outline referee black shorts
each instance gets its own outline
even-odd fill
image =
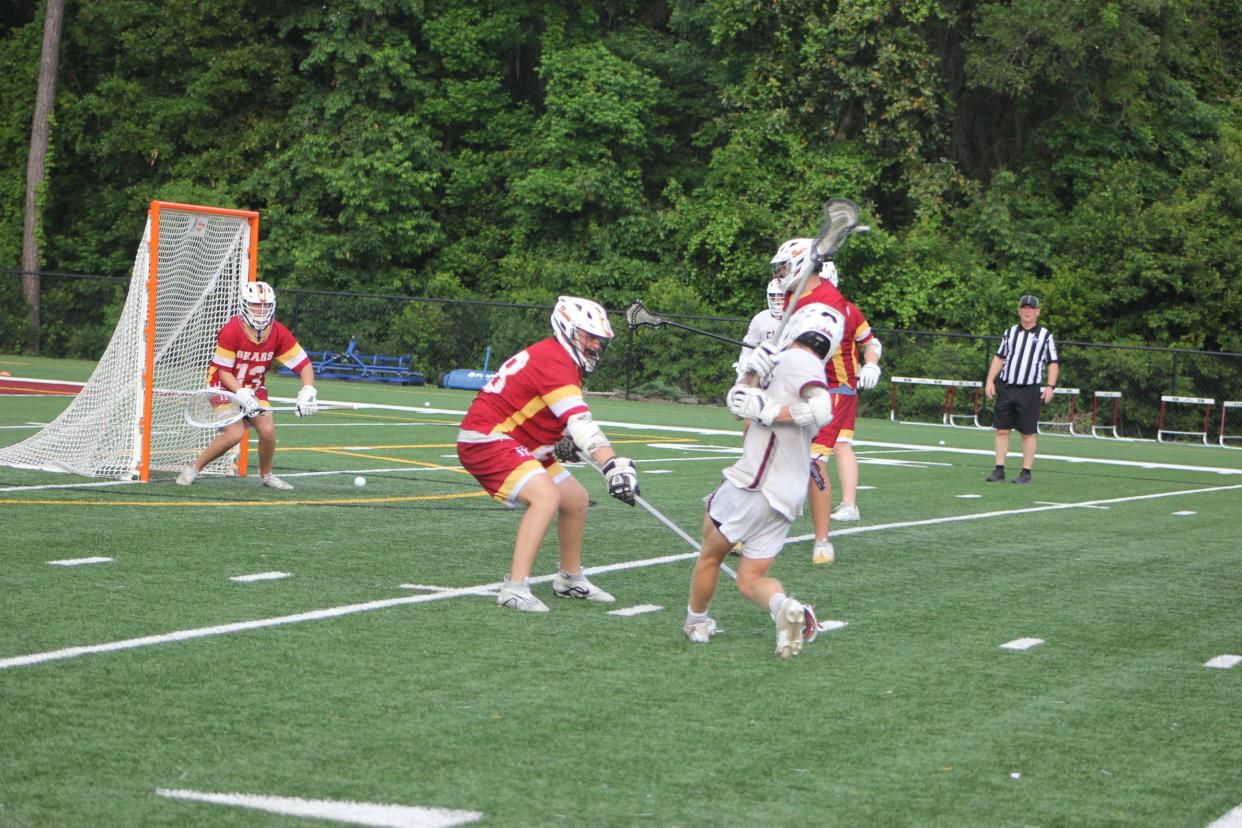
[[[993,415],[993,426],[997,429],[1016,429],[1023,434],[1036,434],[1041,398],[1041,389],[1038,384],[1022,385],[1011,385],[998,381],[996,398]]]

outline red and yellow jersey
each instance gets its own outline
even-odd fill
[[[217,346],[208,371],[208,384],[212,387],[224,387],[219,378],[219,372],[227,372],[234,375],[242,387],[253,389],[259,399],[268,399],[264,384],[267,371],[273,360],[278,360],[294,372],[298,372],[311,361],[289,329],[277,321],[273,321],[263,342],[257,343],[250,337],[240,316],[233,316],[221,329],[217,337]]]
[[[563,435],[568,417],[588,410],[581,388],[581,374],[578,366],[555,338],[549,338],[531,346],[509,358],[477,395],[461,424],[458,442],[486,442],[509,437],[524,446],[539,460],[549,456],[553,446]]]
[[[815,303],[826,304],[842,312],[845,318],[845,322],[840,350],[825,364],[825,374],[829,388],[844,386],[851,389],[857,389],[860,347],[873,338],[869,324],[860,310],[840,293],[838,289],[826,280],[821,280],[820,284],[804,293],[794,305],[794,310],[808,304]]]

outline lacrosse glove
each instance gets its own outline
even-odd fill
[[[298,393],[295,408],[296,415],[300,417],[313,415],[318,411],[317,392],[315,387],[311,385],[304,385]]]
[[[245,417],[251,417],[263,414],[264,410],[252,389],[245,387],[241,387],[235,394],[238,403]]]
[[[567,435],[558,440],[553,449],[554,455],[559,462],[566,463],[573,463],[580,462],[581,458],[578,448],[572,437]]]
[[[761,384],[765,384],[770,378],[778,356],[778,351],[771,342],[764,342],[757,346],[748,357],[745,367],[746,372],[755,374]]]
[[[858,387],[862,389],[870,389],[875,387],[881,375],[881,370],[878,363],[866,363],[861,368],[858,375]]]
[[[606,480],[610,495],[632,506],[636,504],[636,498],[640,493],[636,470],[631,460],[620,457],[614,457],[603,466],[602,472]]]

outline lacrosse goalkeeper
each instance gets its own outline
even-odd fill
[[[837,270],[834,262],[824,262],[821,271],[807,279],[802,295],[788,300],[795,309],[814,303],[826,304],[840,312],[845,320],[840,350],[824,365],[828,390],[834,397],[833,421],[819,431],[812,442],[811,457],[818,473],[808,485],[814,535],[813,562],[819,565],[835,561],[835,550],[829,538],[830,520],[855,521],[861,519],[856,503],[858,480],[858,462],[852,446],[858,407],[858,390],[874,388],[881,374],[879,363],[882,347],[861,311],[839,291]],[[772,260],[773,276],[787,292],[796,288],[798,275],[811,253],[812,239],[796,238],[783,243]],[[841,490],[841,505],[832,513],[832,490],[825,460],[834,454]],[[760,367],[771,358],[767,353],[755,355]]]
[[[752,422],[744,434],[742,458],[724,470],[722,484],[708,497],[700,555],[695,566],[683,632],[692,643],[707,643],[718,629],[707,612],[716,591],[721,564],[731,548],[740,541],[744,546],[737,570],[737,587],[744,597],[768,611],[777,628],[776,654],[784,659],[796,655],[818,630],[812,609],[786,594],[780,581],[767,575],[772,563],[781,550],[793,522],[800,514],[807,495],[807,456],[816,431],[831,422],[837,397],[828,393],[823,364],[839,350],[846,318],[837,309],[819,303],[803,306],[792,315],[776,348],[771,370],[759,373],[760,388],[739,382],[727,393],[729,411]]]
[[[529,579],[537,553],[552,521],[556,519],[560,565],[552,583],[554,596],[609,603],[615,598],[589,581],[581,571],[581,553],[589,498],[586,490],[559,462],[556,445],[565,436],[572,445],[560,451],[566,461],[580,452],[602,471],[610,495],[632,506],[640,493],[634,463],[617,455],[592,417],[582,391],[583,373],[593,371],[613,334],[604,308],[589,299],[561,296],[551,314],[553,336],[532,345],[509,358],[477,395],[461,424],[456,449],[462,465],[494,499],[512,508],[520,503],[527,507],[518,525],[511,564],[497,599],[499,606],[530,612],[546,612],[549,608],[530,590]]]
[[[175,481],[181,485],[190,485],[198,479],[203,468],[241,442],[248,427],[254,429],[259,439],[259,463],[261,484],[266,487],[281,490],[291,490],[293,486],[272,473],[276,442],[275,422],[267,409],[271,408],[265,383],[266,373],[274,359],[300,375],[302,386],[297,396],[296,409],[297,416],[311,416],[318,410],[313,364],[289,329],[275,319],[276,295],[269,283],[255,280],[241,287],[241,312],[228,320],[218,333],[216,349],[208,370],[208,387],[222,388],[236,394],[245,414],[244,419],[223,428],[191,465],[183,469]]]

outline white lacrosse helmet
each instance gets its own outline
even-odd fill
[[[820,303],[811,303],[796,310],[790,318],[782,335],[778,350],[783,350],[795,342],[808,346],[826,363],[830,357],[838,351],[843,335],[845,322],[843,313],[828,305]]]
[[[251,326],[257,333],[262,334],[274,319],[276,306],[276,295],[273,289],[268,283],[261,281],[255,281],[244,284],[241,289],[241,314],[245,322]]]
[[[824,261],[819,274],[820,278],[831,283],[833,287],[838,287],[838,272],[834,262],[830,261]]]
[[[768,307],[772,316],[779,320],[782,317],[785,305],[785,298],[786,294],[778,279],[772,279],[768,285],[766,291]]]
[[[591,335],[602,340],[611,340],[614,335],[603,307],[590,299],[567,296],[560,296],[550,317],[555,336],[571,357],[585,372],[594,371],[603,350],[605,342],[600,342],[598,347],[588,347],[581,334]]]
[[[797,281],[811,253],[812,239],[806,238],[794,238],[783,243],[778,249],[770,263],[772,267],[772,278],[780,282],[781,288],[786,292],[793,290],[797,285]]]

